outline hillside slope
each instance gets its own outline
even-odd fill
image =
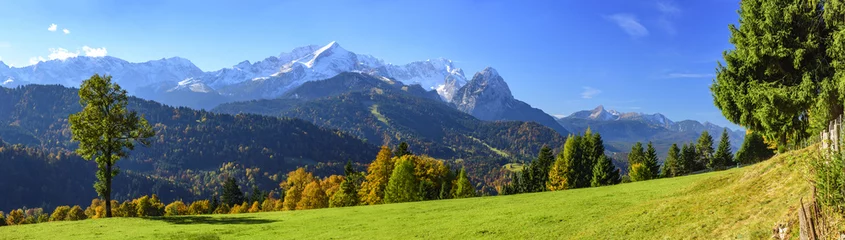
[[[416,238],[429,239],[457,239],[476,238],[509,239],[539,238],[546,239],[652,239],[660,238],[747,239],[769,239],[773,225],[779,222],[793,222],[790,229],[796,229],[797,218],[796,207],[801,197],[810,195],[809,185],[805,180],[806,172],[805,161],[814,151],[805,149],[784,154],[765,162],[742,168],[712,173],[586,189],[505,196],[303,211],[248,214],[129,219],[121,218],[0,227],[0,236],[10,239],[46,239],[57,238],[80,239],[124,239],[128,237],[139,239],[262,239],[291,238],[328,239],[333,238],[378,239]]]

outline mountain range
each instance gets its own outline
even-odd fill
[[[570,131],[583,133],[589,127],[592,131],[600,133],[610,152],[619,153],[629,152],[635,142],[653,142],[660,158],[664,159],[669,147],[674,143],[681,145],[687,143],[695,143],[702,132],[707,131],[713,138],[715,147],[723,130],[727,131],[733,151],[737,150],[744,140],[745,130],[733,130],[707,122],[702,123],[694,120],[685,120],[676,122],[659,113],[650,114],[634,112],[621,112],[614,110],[608,110],[600,105],[594,109],[578,111],[567,116],[556,119],[560,124]]]
[[[290,91],[308,82],[327,79],[345,72],[355,72],[389,79],[409,85],[419,85],[422,90],[434,93],[445,103],[455,103],[455,107],[482,120],[508,120],[535,121],[553,129],[564,135],[569,133],[548,114],[514,98],[501,76],[492,68],[485,69],[474,76],[472,81],[468,82],[462,69],[456,67],[453,61],[443,58],[412,62],[402,65],[388,63],[369,55],[355,53],[342,48],[336,41],[323,46],[313,45],[296,48],[290,51],[255,62],[243,61],[231,67],[205,73],[188,60],[176,57],[137,63],[131,63],[115,57],[90,57],[82,56],[59,60],[52,60],[21,68],[9,67],[0,61],[0,86],[11,87],[29,84],[59,84],[69,87],[78,87],[83,80],[96,73],[111,75],[116,82],[133,95],[169,105],[190,107],[196,109],[210,109],[227,102],[280,98]]]

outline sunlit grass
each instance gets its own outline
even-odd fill
[[[771,237],[771,228],[778,222],[798,221],[796,209],[800,198],[809,195],[805,161],[810,151],[805,149],[778,156],[771,160],[742,168],[690,176],[624,184],[607,187],[517,195],[315,210],[231,215],[212,215],[147,219],[119,218],[0,227],[0,239],[304,239],[472,239],[479,238],[512,239],[538,238],[545,239],[675,239],[686,238],[711,239],[763,239]],[[792,225],[794,235],[796,225]]]

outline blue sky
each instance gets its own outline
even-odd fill
[[[0,1],[0,60],[14,66],[27,66],[32,61],[70,54],[110,55],[134,62],[177,56],[189,59],[206,72],[228,67],[244,60],[256,61],[301,46],[336,41],[350,51],[372,55],[397,64],[440,57],[452,58],[469,76],[487,66],[495,67],[510,86],[515,97],[551,114],[568,114],[578,110],[591,109],[601,104],[610,109],[651,113],[660,112],[675,120],[692,119],[732,126],[713,105],[709,89],[721,52],[730,48],[728,25],[737,21],[738,1],[731,0],[672,1],[668,0],[548,1],[442,1],[438,0],[418,1],[170,1],[161,0],[141,1]]]

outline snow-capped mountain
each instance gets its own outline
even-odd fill
[[[204,108],[213,107],[212,103],[197,105],[197,99],[225,98],[225,101],[279,97],[288,91],[306,82],[330,78],[342,72],[360,72],[382,77],[387,77],[409,84],[418,84],[428,91],[435,90],[443,100],[450,100],[456,91],[467,82],[462,70],[450,60],[442,58],[413,62],[402,65],[391,64],[369,55],[357,54],[342,48],[336,41],[323,46],[313,45],[295,48],[289,52],[279,54],[254,63],[243,61],[231,67],[209,72],[203,72],[187,59],[177,57],[138,63],[131,63],[115,57],[74,57],[63,60],[52,60],[21,68],[9,67],[0,61],[0,86],[9,87],[26,84],[59,84],[71,87],[78,87],[83,80],[96,73],[111,75],[113,79],[131,94],[158,101],[171,105]],[[216,99],[212,102],[224,101]]]
[[[515,99],[512,95],[508,85],[495,69],[488,67],[474,75],[471,81],[455,92],[452,102],[459,110],[474,116],[482,120],[504,120],[533,121],[554,129],[562,135],[567,135],[569,132],[552,117],[541,110],[532,107],[526,103]]]
[[[187,59],[177,57],[137,63],[131,63],[121,59],[109,56],[103,57],[95,57],[79,56],[62,60],[52,60],[38,63],[34,65],[19,68],[15,67],[9,68],[0,67],[0,79],[7,83],[2,86],[8,87],[27,84],[59,84],[72,87],[79,87],[82,81],[89,78],[94,74],[111,75],[113,80],[129,91],[132,92],[140,87],[163,83],[176,83],[191,77],[200,75],[204,73]]]
[[[594,120],[604,121],[621,120],[630,120],[641,121],[649,124],[650,125],[659,126],[667,128],[674,128],[676,122],[674,122],[663,115],[659,113],[649,114],[634,112],[629,112],[625,113],[614,110],[607,110],[601,105],[592,110],[584,110],[576,112],[564,118],[574,118]]]
[[[454,66],[451,60],[441,58],[432,60],[414,62],[403,65],[390,64],[372,56],[354,53],[343,48],[336,42],[332,42],[322,47],[314,45],[296,48],[289,53],[285,53],[251,64],[247,60],[232,67],[208,73],[201,77],[200,81],[217,90],[223,95],[227,95],[239,99],[272,98],[279,97],[288,91],[309,81],[327,79],[343,72],[361,72],[373,75],[392,78],[407,84],[419,84],[426,90],[438,90],[443,99],[450,99],[455,90],[467,82],[462,70]]]

